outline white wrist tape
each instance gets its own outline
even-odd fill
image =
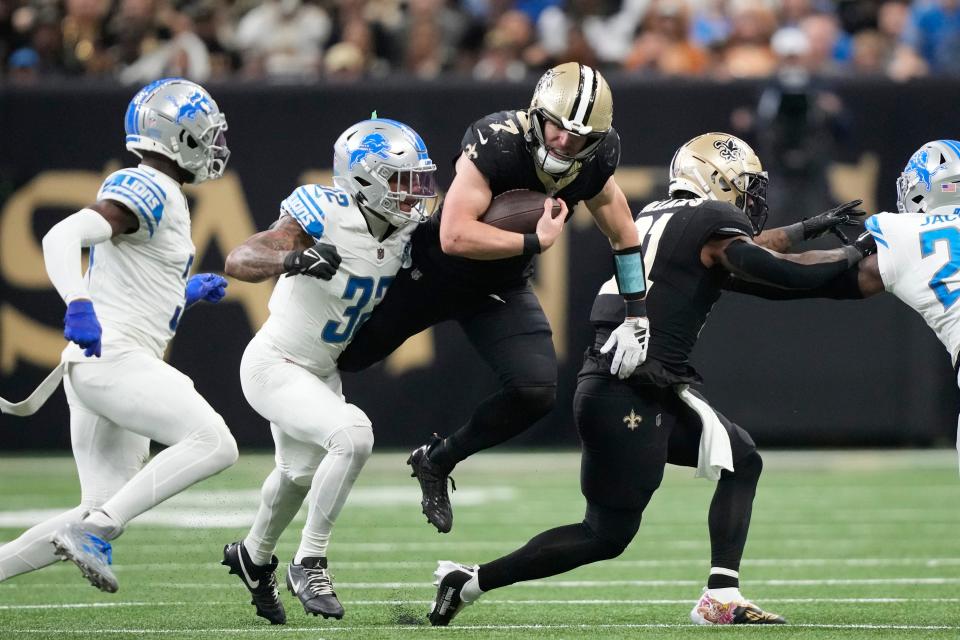
[[[52,283],[67,305],[78,298],[90,298],[81,270],[81,248],[92,246],[110,239],[113,234],[111,225],[100,213],[86,207],[56,224],[44,237],[42,241],[46,269]]]

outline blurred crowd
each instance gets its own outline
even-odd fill
[[[323,77],[343,81],[399,75],[428,78],[449,74],[480,79],[525,80],[556,63],[574,59],[607,70],[652,77],[739,78],[772,77],[786,65],[819,76],[884,76],[899,80],[931,75],[960,75],[960,0],[591,0],[176,0],[0,0],[0,77],[19,84],[77,76],[111,77],[133,85],[176,74],[200,81],[228,79],[302,82]]]

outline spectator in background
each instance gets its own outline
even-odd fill
[[[533,44],[533,26],[527,14],[514,10],[503,13],[485,37],[483,52],[473,71],[473,77],[483,80],[499,80],[520,81],[526,77],[528,69],[524,54]]]
[[[880,32],[870,29],[858,32],[853,38],[853,49],[850,68],[851,75],[861,77],[878,77],[885,74],[893,52],[893,48]]]
[[[323,61],[325,78],[336,81],[347,82],[355,82],[360,80],[365,76],[366,66],[364,54],[356,45],[348,42],[340,42],[328,48]]]
[[[222,0],[196,0],[183,7],[182,12],[193,21],[193,31],[203,43],[208,53],[211,79],[226,79],[240,67],[240,58],[234,52],[232,47],[233,25],[230,20],[226,6]]]
[[[776,27],[776,18],[769,6],[761,0],[740,0],[731,4],[732,18],[732,28],[731,35],[722,53],[718,73],[719,77],[747,78],[768,77],[776,70],[777,59],[770,47],[770,39]]]
[[[104,39],[104,21],[110,5],[108,0],[65,0],[65,13],[62,24],[64,66],[69,73],[77,75],[102,75],[113,70],[113,59],[107,54]]]
[[[331,33],[331,20],[325,11],[316,5],[306,4],[298,0],[267,0],[247,13],[239,22],[236,35],[236,43],[244,58],[244,73],[251,77],[306,78],[317,77],[321,67],[321,52]]]
[[[186,15],[175,11],[167,5],[160,7],[152,0],[122,0],[121,10],[114,19],[115,30],[128,43],[128,53],[140,54],[118,72],[118,79],[125,84],[145,84],[162,77],[182,77],[199,82],[206,81],[210,75],[210,60],[205,43],[194,33],[192,20]]]
[[[36,51],[28,47],[23,47],[13,52],[9,57],[7,64],[9,80],[15,84],[22,85],[33,84],[38,80],[39,76],[38,69],[40,60]]]
[[[809,72],[821,76],[832,76],[839,75],[842,71],[841,63],[849,57],[849,37],[840,29],[839,20],[835,15],[828,13],[811,13],[800,20],[798,25],[805,35],[808,42],[808,51],[805,57],[804,65]]]
[[[690,28],[687,7],[679,0],[655,0],[643,21],[642,28],[635,41],[632,49],[623,62],[623,69],[633,72],[653,72],[659,75],[672,76],[701,76],[706,72],[709,60],[706,52],[691,41],[689,37]]]
[[[960,75],[960,0],[919,0],[912,5],[908,21],[903,35],[903,43],[921,57],[933,72],[952,75]]]
[[[823,88],[815,71],[822,62],[819,53],[815,53],[804,31],[794,26],[778,30],[771,41],[777,57],[777,73],[762,94],[754,112],[738,109],[733,115],[733,126],[753,139],[771,177],[767,199],[770,206],[770,227],[776,227],[798,221],[805,212],[827,209],[834,205],[827,180],[827,168],[839,141],[846,132],[843,105],[839,97]]]

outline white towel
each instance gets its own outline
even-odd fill
[[[0,413],[21,416],[27,416],[32,415],[41,408],[46,401],[59,386],[63,377],[65,364],[61,362],[41,383],[31,394],[27,399],[15,403],[0,397]]]
[[[675,388],[681,400],[697,413],[702,423],[702,432],[699,446],[698,463],[695,474],[696,478],[704,478],[714,481],[719,480],[722,469],[734,472],[732,450],[728,433],[712,408],[703,400],[692,393],[687,385],[682,385]]]

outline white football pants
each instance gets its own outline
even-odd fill
[[[296,560],[306,557],[325,557],[332,527],[355,481],[372,451],[374,437],[370,420],[357,406],[347,403],[342,394],[339,373],[321,378],[302,366],[289,361],[263,337],[258,335],[249,344],[243,356],[240,369],[242,389],[247,400],[256,411],[269,421],[276,448],[276,467],[263,484],[258,514],[244,544],[254,563],[260,565],[267,564],[274,552],[279,536],[296,514],[306,495],[310,492],[309,510]]]
[[[133,352],[117,359],[103,361],[95,359],[68,364],[64,381],[71,417],[71,441],[81,487],[81,502],[78,507],[35,526],[0,549],[0,580],[54,563],[57,559],[49,540],[50,534],[70,521],[78,521],[91,509],[99,509],[117,525],[115,531],[117,536],[130,520],[190,486],[232,465],[238,457],[237,446],[224,421],[197,392],[189,378],[161,360],[148,354]],[[148,462],[150,440],[167,445],[165,449]]]

